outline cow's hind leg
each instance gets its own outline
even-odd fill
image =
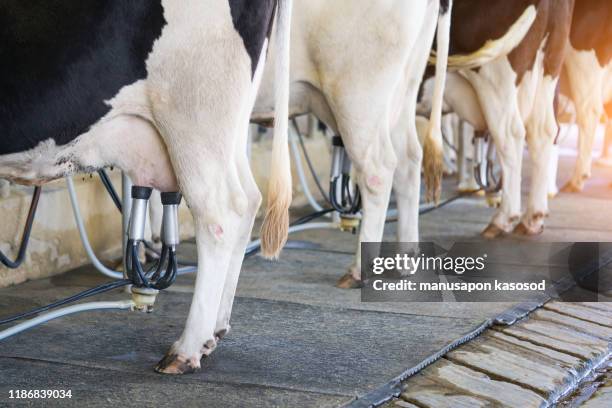
[[[236,93],[242,95],[244,100],[225,101],[224,114],[201,117],[197,124],[186,118],[177,118],[162,109],[156,115],[161,118],[161,133],[164,137],[181,190],[194,218],[198,259],[198,270],[192,302],[183,334],[157,366],[155,371],[168,374],[183,374],[199,369],[201,358],[210,354],[217,347],[217,318],[222,308],[222,302],[229,272],[232,267],[237,275],[246,243],[246,218],[252,222],[255,205],[250,204],[250,197],[245,191],[240,173],[244,172],[245,148],[239,160],[236,151],[241,136],[246,138],[248,122],[248,110],[244,106],[250,98],[247,88]],[[236,251],[242,253],[236,262]]]
[[[600,119],[603,113],[603,105],[602,90],[604,82],[604,70],[600,67],[596,56],[593,51],[577,51],[570,48],[565,66],[569,77],[572,95],[576,108],[577,120],[580,132],[579,136],[578,155],[572,179],[563,187],[562,192],[581,192],[584,186],[584,181],[591,176],[593,146]]]
[[[604,141],[601,156],[596,163],[600,166],[608,167],[612,167],[612,119],[608,119],[606,125]]]
[[[416,124],[415,112],[413,103],[406,103],[407,108],[392,132],[392,139],[395,151],[398,158],[398,165],[394,175],[393,186],[397,203],[398,213],[397,237],[398,242],[415,243],[419,241],[419,204],[421,181],[421,170],[423,150],[419,142]]]
[[[230,264],[243,229],[243,219],[247,206],[247,198],[240,186],[236,167],[231,160],[220,160],[212,151],[207,155],[198,154],[194,152],[192,144],[186,143],[176,152],[188,163],[193,163],[191,171],[176,170],[182,191],[194,217],[198,258],[198,271],[193,298],[184,332],[165,357],[156,367],[156,371],[168,374],[183,374],[199,369],[201,358],[211,353],[216,347],[215,331],[223,293]]]
[[[185,168],[176,170],[182,191],[194,217],[198,259],[198,270],[192,302],[183,334],[157,366],[156,371],[168,374],[180,374],[192,372],[199,369],[201,358],[210,354],[216,347],[215,329],[228,272],[237,244],[242,234],[247,199],[240,186],[236,167],[230,159],[222,160],[212,152],[202,155],[206,150],[194,149],[193,143],[185,143],[172,149],[187,163],[192,163],[188,172]]]
[[[397,164],[397,158],[392,144],[387,115],[383,115],[379,121],[363,112],[362,123],[357,122],[350,126],[345,126],[339,122],[339,126],[348,153],[354,165],[362,200],[362,219],[359,237],[359,243],[366,242],[378,242],[382,240],[394,174]],[[346,289],[358,287],[361,281],[361,246],[357,249],[356,262],[342,278],[338,281],[337,286]],[[366,123],[374,126],[366,128]]]
[[[531,175],[531,185],[526,212],[523,217],[521,222],[514,231],[523,235],[535,235],[543,231],[544,225],[544,219],[548,213],[548,188],[550,178],[557,176],[550,173],[550,163],[555,139],[558,129],[553,103],[557,83],[557,79],[547,76],[540,79],[533,106],[533,110],[526,124],[528,149],[531,157],[530,171]]]
[[[492,136],[498,152],[503,175],[502,198],[500,207],[489,226],[483,231],[483,237],[490,239],[495,238],[504,233],[512,232],[513,224],[520,218],[521,198],[521,175],[522,155],[526,131],[521,116],[518,101],[518,90],[515,84],[516,76],[507,58],[503,58],[483,66],[478,73],[471,71],[465,73],[477,94],[490,132]]]
[[[244,154],[245,150],[241,148],[241,152],[236,153],[238,157],[237,163],[238,175],[243,189],[248,199],[248,205],[239,228],[237,240],[230,262],[214,333],[217,341],[223,338],[230,331],[230,320],[233,303],[246,248],[250,238],[257,212],[262,200],[261,195],[250,168],[247,156]]]

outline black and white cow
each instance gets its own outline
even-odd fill
[[[332,3],[324,0],[296,1],[292,22],[290,115],[313,113],[341,136],[355,169],[363,203],[359,242],[376,242],[382,239],[390,193],[394,187],[399,211],[398,241],[415,243],[418,239],[418,215],[422,160],[428,186],[434,193],[439,190],[439,179],[443,170],[440,126],[450,20],[451,1],[427,0],[402,1],[390,0],[336,0]],[[422,149],[418,139],[415,118],[417,96],[437,29],[438,43],[433,106]],[[274,75],[266,70],[252,120],[266,122],[279,115],[274,111],[272,94]],[[359,246],[355,262],[337,284],[346,288],[358,286],[360,278],[360,253]],[[477,61],[490,61],[499,56],[496,50],[484,55],[478,52],[464,56],[460,66],[472,66]],[[276,243],[273,248],[280,249],[281,245]]]
[[[246,150],[249,120],[263,72],[270,35],[276,38],[277,110],[283,112],[276,124],[275,167],[289,167],[283,150],[287,150],[287,123],[290,14],[293,0],[141,0],[119,1],[76,0],[44,0],[30,1],[6,0],[0,6],[0,178],[36,185],[72,174],[91,171],[108,166],[116,166],[128,173],[136,185],[183,193],[195,219],[199,264],[195,293],[184,332],[155,370],[176,375],[200,368],[200,359],[213,351],[219,338],[229,330],[229,320],[239,271],[261,197],[250,170]],[[273,207],[267,220],[272,235],[283,231],[278,225],[287,221],[288,199]],[[290,197],[292,191],[279,183],[277,197]]]
[[[564,66],[569,89],[568,96],[573,100],[576,111],[576,119],[580,130],[578,152],[578,157],[572,179],[562,188],[566,192],[577,192],[583,190],[584,182],[591,174],[593,144],[600,119],[605,113],[604,105],[612,100],[612,3],[608,0],[576,0],[570,39],[571,43]]]
[[[453,54],[464,54],[480,47],[488,41],[500,37],[511,27],[527,16],[532,15],[529,29],[520,44],[505,56],[471,70],[460,70],[449,74],[445,100],[453,110],[479,130],[489,130],[496,146],[503,174],[502,198],[500,207],[490,224],[483,232],[484,237],[492,238],[511,231],[521,216],[521,190],[523,149],[526,138],[528,144],[531,160],[530,176],[531,184],[526,211],[522,215],[522,219],[515,229],[518,234],[537,234],[542,231],[545,217],[548,212],[548,198],[549,162],[558,128],[555,116],[554,103],[556,89],[568,43],[574,0],[456,0],[453,15],[450,48],[449,67],[453,65]]]

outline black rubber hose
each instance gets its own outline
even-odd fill
[[[146,274],[142,266],[138,257],[138,245],[134,242],[130,240],[128,243],[128,252],[130,255],[130,262],[126,264],[133,266],[132,267],[128,274],[128,275],[136,287],[145,287],[150,288],[150,285],[148,281],[145,276]],[[137,276],[134,276],[134,272],[135,271]]]
[[[168,257],[168,252],[169,248],[165,245],[162,247],[162,251],[159,258],[157,266],[154,273],[153,274],[150,279],[153,280],[157,280],[161,275],[161,273],[163,269],[163,265],[165,264]]]
[[[61,300],[29,311],[24,313],[0,320],[0,325],[4,325],[19,320],[36,315],[61,306],[81,300],[85,298],[103,293],[131,284],[130,280],[125,279],[112,282],[106,283],[79,293]]]
[[[424,215],[434,211],[442,208],[462,198],[467,197],[473,194],[474,193],[469,193],[471,194],[460,194],[450,198],[437,205],[420,211],[418,215]]]
[[[116,207],[121,214],[123,212],[121,200],[110,178],[104,169],[100,169],[98,173],[103,184],[105,188],[109,194]],[[160,252],[155,249],[153,245],[149,241],[144,241],[145,248],[159,257],[161,256]],[[184,262],[180,262],[181,265],[186,266],[197,266],[197,262],[190,262],[186,261]]]
[[[290,224],[290,227],[292,227],[305,224],[316,219],[321,217],[327,214],[336,211],[332,208],[328,209],[325,209],[302,217]],[[256,254],[260,251],[261,247],[262,246],[258,245],[246,251],[245,255],[245,259],[250,257]]]
[[[122,204],[121,200],[108,175],[104,169],[100,169],[98,172],[100,178],[105,188],[109,194],[112,200],[119,211],[122,212]]]
[[[178,270],[178,265],[176,255],[176,251],[173,249],[169,249],[168,262],[166,272],[160,279],[156,281],[153,287],[158,290],[163,290],[169,287],[173,284],[176,279]]]
[[[32,230],[34,220],[38,206],[42,189],[41,187],[37,186],[34,190],[31,203],[23,233],[21,242],[16,259],[12,261],[0,251],[0,262],[8,268],[11,269],[18,269],[24,261]]]
[[[314,166],[307,151],[303,138],[299,130],[296,119],[293,119],[292,122],[293,126],[298,137],[299,142],[304,155],[304,157],[312,177],[315,183],[318,190],[325,201],[330,204],[329,196],[324,190],[314,168]]]

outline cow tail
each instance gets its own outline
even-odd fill
[[[278,0],[277,6],[275,64],[275,109],[274,136],[271,163],[271,168],[267,195],[268,199],[266,212],[260,235],[262,255],[268,258],[278,258],[279,255],[287,240],[289,225],[289,209],[292,199],[292,178],[288,143],[290,66],[290,45],[291,17],[293,0]]]
[[[520,17],[501,38],[488,40],[480,49],[470,54],[461,54],[448,56],[448,70],[455,71],[478,68],[499,58],[507,55],[520,45],[531,28],[537,16],[537,8],[533,5],[529,5]],[[430,56],[430,63],[433,64],[437,59],[436,55]]]
[[[432,103],[432,110],[430,115],[429,128],[426,135],[423,146],[423,166],[428,200],[438,202],[440,196],[443,171],[443,142],[441,128],[441,122],[443,106],[444,89],[446,81],[450,36],[452,0],[440,0],[440,14],[438,19],[437,38],[437,54],[435,72],[435,82]]]

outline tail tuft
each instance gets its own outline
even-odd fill
[[[263,257],[277,259],[287,240],[289,225],[289,209],[292,199],[292,178],[288,142],[288,131],[290,72],[290,28],[293,0],[279,0],[276,24],[276,52],[275,71],[276,75],[274,135],[267,207],[266,213],[261,231],[261,248]]]
[[[291,193],[289,196],[281,198],[278,191],[270,191],[269,194],[268,206],[260,234],[262,255],[266,258],[271,259],[277,259],[286,243],[288,235],[289,225],[289,208],[291,201]]]
[[[429,127],[423,145],[423,162],[425,182],[427,191],[426,196],[427,200],[438,202],[440,196],[443,172],[444,168],[443,157],[441,123],[444,98],[444,90],[446,82],[450,39],[451,13],[453,3],[452,0],[447,0],[446,4],[443,3],[440,14],[438,18],[437,41],[437,52],[439,57],[436,61],[434,89],[432,99],[432,108],[429,123]]]
[[[430,132],[424,140],[423,153],[423,166],[424,178],[426,189],[426,200],[438,204],[440,198],[442,179],[444,167],[443,154],[443,150],[438,141],[439,139],[433,135]]]

